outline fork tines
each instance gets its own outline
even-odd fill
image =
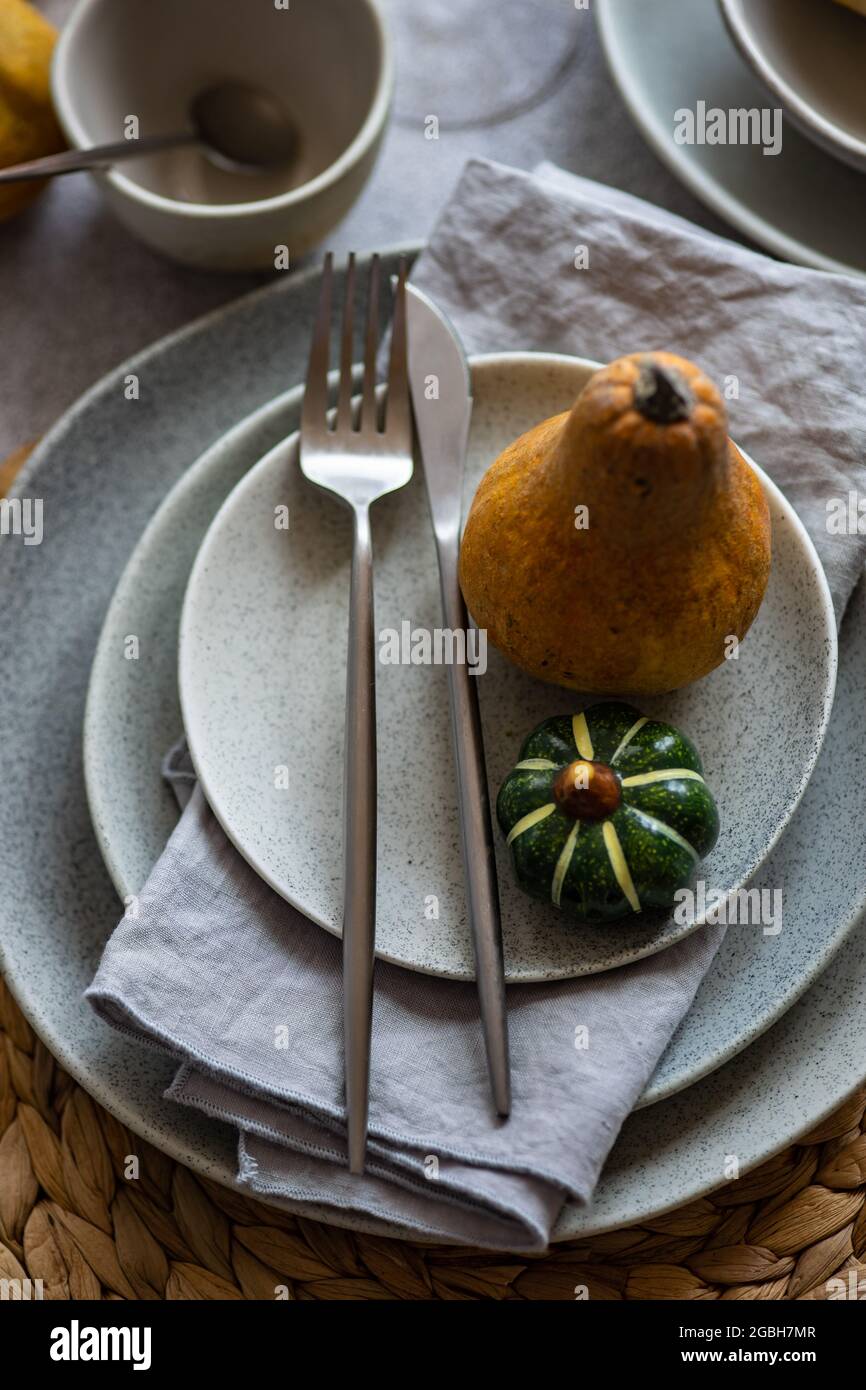
[[[350,253],[347,264],[339,350],[339,379],[336,417],[328,421],[328,387],[333,289],[333,255],[330,251],[325,257],[319,301],[311,345],[301,423],[302,435],[351,430],[357,433],[390,435],[394,431],[406,438],[411,428],[410,400],[408,389],[405,288],[406,264],[401,259],[397,279],[391,334],[387,403],[377,400],[376,381],[376,364],[379,342],[379,320],[381,275],[379,254],[371,257],[368,281],[360,411],[353,409],[353,379],[355,296],[357,276],[355,252]]]

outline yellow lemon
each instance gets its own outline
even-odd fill
[[[52,25],[26,0],[0,0],[0,168],[53,153],[65,148],[65,142],[53,111],[49,82],[50,60],[57,35]],[[6,219],[29,204],[45,185],[41,181],[0,186],[0,220]]]

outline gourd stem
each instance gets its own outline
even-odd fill
[[[648,419],[659,424],[671,424],[688,418],[693,404],[692,394],[680,374],[653,361],[647,361],[641,368],[634,390],[635,407]]]

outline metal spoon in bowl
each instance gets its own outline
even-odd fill
[[[70,150],[0,170],[0,183],[38,179],[90,169],[110,167],[118,161],[184,145],[198,145],[210,160],[224,169],[247,173],[261,172],[285,166],[296,157],[298,146],[297,129],[278,100],[268,92],[247,83],[224,82],[204,90],[194,100],[190,109],[190,126],[186,131],[124,140],[83,150]]]

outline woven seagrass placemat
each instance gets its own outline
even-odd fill
[[[866,1087],[797,1145],[720,1191],[649,1224],[556,1246],[544,1257],[511,1256],[455,1247],[434,1247],[355,1234],[277,1211],[192,1173],[125,1129],[69,1077],[35,1035],[0,978],[0,1278],[42,1280],[45,1299],[198,1299],[403,1300],[744,1299],[817,1299],[839,1294],[826,1281],[840,1275],[847,1287],[866,1286]],[[0,497],[29,452],[26,446],[0,465]],[[126,1177],[128,1155],[139,1158],[137,1178]]]
[[[0,1278],[42,1280],[45,1299],[185,1299],[418,1300],[491,1299],[574,1300],[577,1290],[590,1299],[826,1299],[830,1276],[866,1281],[866,1088],[799,1144],[717,1193],[643,1226],[554,1247],[538,1258],[423,1245],[359,1235],[280,1212],[202,1179],[128,1132],[65,1073],[32,1031],[5,986],[0,981]],[[124,1177],[129,1154],[139,1158],[137,1179]]]

